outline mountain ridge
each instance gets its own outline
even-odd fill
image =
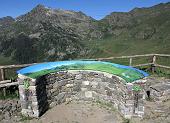
[[[170,35],[169,31],[170,23],[170,2],[166,3],[160,4],[147,8],[136,8],[128,12],[113,12],[100,20],[96,20],[92,17],[88,16],[82,12],[68,11],[70,10],[53,9],[46,7],[42,5],[38,5],[29,12],[16,18],[9,17],[0,18],[0,46],[1,56],[9,57],[13,60],[18,63],[24,63],[48,61],[61,60],[80,58],[87,58],[114,55],[118,55],[132,54],[134,50],[137,53],[170,53],[168,50],[170,48],[169,43]],[[140,47],[144,51],[141,51],[137,48]],[[22,55],[22,53],[28,54],[26,56]],[[150,44],[155,48],[149,47]],[[22,46],[15,44],[23,44]],[[20,48],[24,46],[24,49]],[[163,42],[165,43],[158,43]]]

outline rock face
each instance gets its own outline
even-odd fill
[[[19,80],[20,84],[19,87],[20,97],[22,109],[22,114],[27,116],[36,117],[40,116],[49,108],[67,101],[75,100],[78,101],[99,101],[108,102],[112,104],[121,114],[127,118],[134,116],[138,116],[142,117],[144,114],[144,107],[143,103],[144,95],[143,90],[139,90],[136,92],[132,90],[133,85],[138,85],[142,86],[143,82],[140,82],[128,84],[123,84],[126,82],[120,78],[111,74],[95,71],[63,71],[54,73],[43,76],[35,80],[19,74]]]

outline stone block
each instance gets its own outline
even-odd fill
[[[93,96],[92,91],[85,91],[85,97],[88,98],[92,98]]]
[[[24,116],[30,117],[34,117],[33,112],[32,110],[28,109],[22,109],[21,112]]]
[[[81,80],[82,79],[82,75],[81,74],[77,74],[75,77],[76,80]]]
[[[73,84],[66,84],[65,86],[68,88],[73,87],[75,85]]]
[[[87,88],[81,88],[81,91],[87,91]]]
[[[74,92],[78,92],[82,89],[81,88],[80,84],[76,84],[78,85],[74,85],[72,89]]]
[[[56,97],[55,95],[55,100],[57,103],[58,104],[63,103],[65,101],[66,97],[66,92],[63,92],[59,93]]]
[[[21,102],[21,108],[24,109],[28,109],[29,103],[30,102],[22,101]]]
[[[94,81],[93,81],[89,84],[91,84],[93,88],[97,88],[98,84],[98,82]]]
[[[82,85],[87,86],[91,83],[88,81],[82,81]]]

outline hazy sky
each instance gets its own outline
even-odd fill
[[[0,0],[0,17],[9,16],[16,17],[20,15],[24,14],[29,11],[33,8],[38,4],[42,4],[48,7],[55,8],[59,8],[69,10],[81,11],[88,15],[89,16],[91,16],[96,19],[100,19],[109,14],[112,12],[126,12],[136,7],[149,7],[160,3],[163,2],[163,3],[170,2],[170,0]]]

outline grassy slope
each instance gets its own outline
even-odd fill
[[[128,27],[124,27],[126,31],[117,36],[107,36],[100,40],[94,40],[94,42],[90,43],[88,43],[90,48],[91,46],[93,50],[98,48],[97,52],[91,55],[90,57],[103,57],[112,56],[131,55],[136,54],[163,53],[170,54],[170,16],[169,11],[168,9],[164,9],[163,6],[159,6],[161,7],[155,7],[151,9],[142,9],[138,11],[138,15],[143,14],[142,16],[136,16],[130,20],[134,22],[133,26]],[[144,35],[148,35],[147,38],[143,38]],[[103,27],[104,25],[100,26]],[[135,23],[135,22],[139,22],[137,23]],[[108,23],[103,23],[106,24]],[[105,25],[108,26],[110,25]]]
[[[13,64],[15,63],[11,58],[2,56],[1,54],[0,56],[0,65],[4,65]]]
[[[95,40],[87,45],[93,49],[99,49],[97,50],[98,52],[96,53],[91,55],[90,57],[101,57],[116,56],[127,55],[144,54],[157,53],[161,53],[170,54],[170,35],[166,34],[162,34],[159,38],[158,36],[157,38],[158,34],[154,34],[152,38],[146,40],[133,38],[129,36],[128,32],[123,34],[122,34],[118,37],[114,37],[110,36],[100,40]],[[165,32],[170,32],[168,31],[162,31]],[[170,24],[166,26],[169,26],[170,28]],[[161,30],[160,32],[157,33],[161,33]]]
[[[165,44],[160,45],[160,42],[158,41],[153,40],[147,41],[140,40],[128,39],[127,40],[122,38],[122,37],[115,39],[113,37],[109,37],[109,38],[104,39],[100,41],[95,41],[100,44],[93,44],[91,45],[92,49],[94,49],[98,48],[97,53],[91,54],[91,58],[105,57],[114,56],[131,55],[142,54],[159,53],[165,53],[170,54],[170,50],[169,49],[170,45],[168,46],[168,42]],[[163,48],[164,47],[166,48]]]

